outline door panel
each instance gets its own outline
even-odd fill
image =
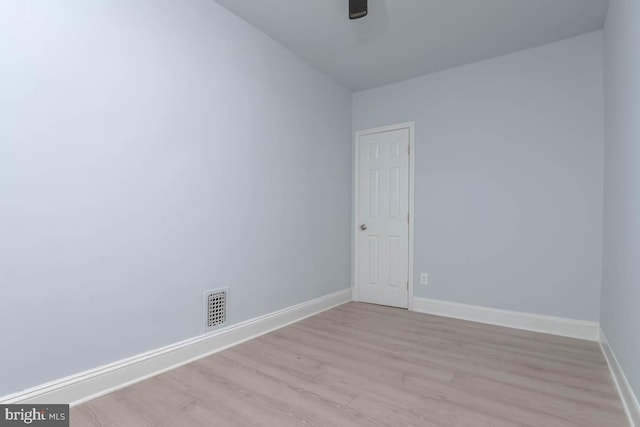
[[[409,226],[408,222],[409,202],[409,128],[392,131],[361,135],[358,141],[359,168],[358,175],[358,225],[364,225],[366,229],[358,229],[357,243],[358,247],[358,296],[361,301],[406,308],[408,304],[408,262]]]

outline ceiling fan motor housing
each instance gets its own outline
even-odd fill
[[[349,19],[358,19],[363,17],[367,15],[368,13],[367,0],[349,0]]]

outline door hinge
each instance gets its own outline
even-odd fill
[[[411,214],[407,213],[407,222],[410,223],[410,215]]]
[[[410,152],[410,145],[407,146],[408,155],[412,154]]]
[[[407,280],[406,285],[406,289],[408,292],[409,288],[409,283]]]

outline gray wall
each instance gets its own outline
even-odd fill
[[[12,392],[202,334],[202,291],[223,286],[231,287],[230,324],[350,287],[350,263],[351,94],[271,40],[210,0],[20,1],[0,0],[0,288],[0,395]]]
[[[353,111],[354,130],[407,121],[416,121],[415,180],[415,274],[429,272],[431,285],[427,288],[416,283],[416,296],[505,309],[588,320],[598,320],[601,270],[603,125],[602,62],[602,35],[599,31],[574,38],[391,85],[354,94]]]
[[[640,396],[640,335],[638,327],[640,323],[640,47],[640,2],[633,0],[611,0],[605,30],[605,105],[604,252],[601,315],[601,325],[636,395]]]

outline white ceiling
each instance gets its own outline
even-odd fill
[[[220,4],[255,26],[346,87],[355,91],[374,87],[552,42],[602,28],[609,0],[369,0],[369,16],[352,22],[347,18],[349,0],[215,0]]]

